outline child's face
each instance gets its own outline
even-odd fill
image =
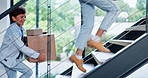
[[[22,26],[26,20],[26,14],[20,14],[15,17],[12,17],[13,21],[14,21],[19,25],[17,26]]]

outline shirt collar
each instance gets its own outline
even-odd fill
[[[15,22],[11,24],[15,26],[19,29],[25,30],[24,29],[22,26],[18,26],[16,23],[17,22]]]

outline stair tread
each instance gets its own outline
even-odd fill
[[[99,64],[106,62],[109,58],[113,58],[111,57],[115,54],[113,53],[100,52],[91,52],[92,55],[96,62]]]
[[[56,75],[56,77],[54,78],[71,78],[71,76],[60,75]]]
[[[134,40],[110,40],[110,43],[116,44],[124,46],[126,46],[132,43]]]
[[[118,42],[129,43],[131,43],[135,40],[117,40],[115,39],[110,41]]]
[[[91,70],[95,67],[93,64],[83,64],[83,67],[88,71],[85,73],[78,69],[78,68],[74,62],[73,65],[73,66],[71,78],[80,78],[85,74]]]
[[[138,31],[145,31],[146,29],[146,25],[137,25],[139,26],[134,26],[126,29],[126,31],[133,31],[131,30]]]

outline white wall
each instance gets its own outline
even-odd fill
[[[7,16],[0,20],[0,47],[3,40],[3,37],[5,32],[2,32],[7,29],[7,28],[10,24],[9,16],[7,14]],[[0,3],[0,14],[4,12],[4,11],[10,7],[10,1],[12,0],[1,0]]]

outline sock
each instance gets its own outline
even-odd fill
[[[80,61],[82,58],[82,56],[78,55],[76,55],[76,59],[77,57]]]
[[[101,41],[101,38],[100,37],[95,35],[91,35],[91,39],[95,42],[97,42]]]

